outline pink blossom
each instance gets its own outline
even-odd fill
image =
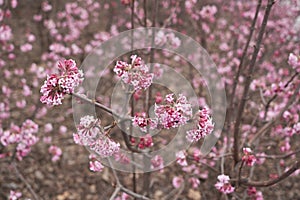
[[[42,9],[44,12],[48,12],[48,11],[52,10],[52,6],[50,5],[48,1],[44,1],[43,3],[42,1]]]
[[[28,42],[34,42],[36,39],[35,35],[31,34],[28,34],[27,37]]]
[[[121,0],[121,3],[125,5],[129,5],[131,2],[131,0]]]
[[[1,25],[0,28],[0,41],[7,41],[11,39],[12,37],[12,31],[10,27],[11,26],[5,25]]]
[[[107,137],[100,137],[92,144],[90,144],[90,149],[92,150],[102,158],[110,157],[111,156],[118,152],[119,152],[120,148],[120,144]]]
[[[59,147],[52,145],[48,148],[48,151],[51,155],[52,153],[52,162],[54,162],[60,159],[61,154],[62,156],[62,151]]]
[[[190,178],[189,179],[190,184],[191,182],[192,188],[194,188],[194,189],[198,187],[200,183],[199,179],[194,177],[192,177]]]
[[[184,179],[182,177],[176,176],[175,176],[172,181],[172,183],[173,187],[177,189],[178,187],[179,189],[184,182]]]
[[[163,100],[163,99],[160,92],[157,92],[155,98],[155,102],[156,104],[160,104]]]
[[[263,153],[256,153],[256,160],[257,158],[256,163],[259,164],[263,164],[264,163],[266,154],[262,152]]]
[[[186,159],[186,155],[185,151],[182,150],[182,151],[177,152],[176,155],[176,161],[179,165],[183,166],[187,166],[188,165]]]
[[[16,0],[11,0],[11,6],[12,8],[16,8],[18,4],[18,1]]]
[[[43,142],[46,144],[50,144],[52,141],[52,137],[50,136],[46,137],[43,137]]]
[[[291,148],[290,142],[290,138],[288,137],[286,137],[285,140],[280,143],[280,151],[282,152],[286,152],[290,150]]]
[[[146,134],[146,135],[140,138],[140,143],[139,141],[138,147],[141,149],[148,148],[152,146],[153,146],[153,142],[152,138],[150,134]]]
[[[62,124],[59,128],[59,133],[61,134],[65,134],[67,131],[67,127],[63,125]]]
[[[163,161],[163,157],[162,157],[159,155],[155,155],[151,160],[151,169],[163,169],[164,167]]]
[[[199,162],[201,157],[201,151],[197,148],[195,148],[193,152],[193,159],[197,162]]]
[[[28,43],[26,43],[20,46],[20,50],[23,52],[28,52],[32,50],[32,45]]]
[[[42,14],[38,15],[37,14],[33,16],[34,21],[37,21],[38,22],[42,20],[42,15],[40,15]]]
[[[154,74],[153,73],[149,73],[149,68],[144,64],[142,62],[141,58],[136,55],[132,55],[130,58],[132,59],[131,64],[129,64],[123,61],[117,61],[117,62],[114,68],[114,72],[120,77],[124,83],[132,85],[134,88],[134,90],[146,89],[151,85]]]
[[[104,168],[104,167],[100,162],[96,160],[93,160],[89,162],[89,167],[91,171],[97,172],[101,172]]]
[[[100,126],[101,122],[99,119],[96,119],[92,116],[86,115],[88,116],[85,116],[80,119],[80,123],[77,127],[77,133],[78,137],[80,140],[80,144],[84,145],[88,145],[93,142],[99,132],[99,130],[98,126]],[[75,141],[76,143],[76,140]]]
[[[297,57],[297,56],[292,53],[290,53],[289,56],[288,60],[288,64],[292,66],[293,68],[294,69],[298,72],[300,72],[300,56]]]
[[[181,44],[181,40],[177,37],[176,37],[174,33],[170,33],[166,35],[167,40],[170,45],[174,48],[178,48]]]
[[[29,119],[28,119],[24,122],[23,123],[21,129],[21,131],[25,134],[30,135],[28,134],[33,134],[37,133],[39,128],[38,125],[39,124],[37,124],[31,120]]]
[[[47,123],[46,125],[45,123],[44,129],[45,133],[48,133],[52,131],[53,129],[53,127],[51,123]]]
[[[76,144],[84,145],[87,146],[102,158],[108,157],[114,155],[114,154],[119,152],[120,146],[120,144],[115,142],[111,139],[105,134],[100,126],[101,122],[99,119],[96,119],[92,116],[87,116],[89,115],[85,116],[80,119],[80,123],[77,127],[77,133],[73,134],[73,138]]]
[[[22,135],[21,128],[18,126],[12,123],[9,130],[2,131],[0,135],[0,141],[4,147],[10,144],[17,143],[21,141]]]
[[[200,11],[200,13],[199,13],[202,18],[207,19],[209,19],[212,23],[215,19],[214,16],[217,12],[217,7],[214,5],[210,6],[212,5],[206,5],[208,6],[204,6]]]
[[[199,140],[209,134],[211,134],[214,128],[214,122],[213,124],[212,119],[209,115],[209,111],[207,107],[202,108],[204,109],[199,110],[199,111],[197,114],[197,125],[194,129],[187,131],[187,135],[186,137],[190,142],[194,142]]]
[[[165,100],[165,104],[159,105],[155,104],[155,108],[154,109],[155,115],[158,121],[158,127],[169,129],[170,128],[175,128],[180,126],[186,124],[189,119],[191,118],[192,114],[192,108],[190,103],[189,103],[184,95],[180,94],[177,100],[174,99],[173,94],[167,94]]]
[[[253,166],[255,163],[257,159],[253,154],[251,149],[249,148],[243,148],[243,152],[244,154],[242,158],[243,161],[249,166]]]
[[[16,107],[20,108],[24,108],[26,106],[26,102],[23,98],[22,100],[16,102]]]
[[[26,96],[30,96],[32,93],[32,91],[28,85],[24,85],[23,88],[23,95]]]
[[[117,161],[123,164],[129,164],[130,162],[130,160],[126,154],[120,152],[116,152],[114,155],[115,162],[116,161]]]
[[[229,176],[223,174],[216,177],[218,178],[218,182],[215,185],[216,188],[221,192],[225,194],[233,193],[235,188],[230,184],[230,180]]]
[[[21,192],[17,192],[12,190],[10,190],[9,200],[15,200],[19,199],[22,195],[22,193]]]
[[[77,68],[75,61],[70,59],[70,60],[59,61],[57,66],[59,70],[58,74],[47,75],[47,79],[44,83],[44,84],[41,88],[40,92],[43,94],[40,99],[41,102],[50,105],[57,105],[62,104],[62,100],[66,94],[70,94],[74,92],[75,87],[77,87],[83,80],[83,75],[82,71]]]
[[[250,200],[262,200],[264,199],[261,191],[257,191],[255,187],[248,187],[247,192],[248,196],[252,199]]]
[[[113,199],[116,200],[130,200],[131,196],[124,192],[122,192],[122,195],[117,197],[118,198]]]
[[[132,118],[132,122],[133,126],[138,127],[144,132],[148,131],[147,130],[147,126],[149,126],[150,129],[155,129],[157,126],[157,120],[155,119],[148,118],[146,117],[146,113],[144,112],[140,113],[136,113],[133,119]]]

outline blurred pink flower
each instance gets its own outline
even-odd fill
[[[247,164],[245,165],[252,166],[256,163],[257,159],[253,154],[251,149],[249,148],[243,148],[243,154],[244,154],[242,158],[242,160]]]
[[[22,193],[20,192],[15,192],[17,191],[10,190],[9,200],[18,200],[22,195]]]
[[[225,194],[233,193],[235,188],[231,185],[229,181],[230,181],[230,180],[229,176],[223,174],[216,177],[218,178],[218,182],[215,185],[216,188],[221,192]]]
[[[172,181],[172,183],[173,187],[177,189],[178,187],[179,189],[184,182],[184,179],[182,177],[176,176],[175,176]]]
[[[61,154],[62,156],[62,151],[59,147],[52,145],[51,145],[48,150],[49,153],[52,154],[52,162],[54,162],[60,159]]]
[[[183,166],[187,166],[188,165],[186,159],[186,154],[184,150],[177,152],[176,155],[176,161],[179,165]]]

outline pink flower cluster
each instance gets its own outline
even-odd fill
[[[125,5],[129,5],[131,2],[131,0],[121,0],[121,3]]]
[[[147,130],[147,126],[149,126],[150,129],[155,129],[157,126],[157,120],[155,119],[148,118],[146,117],[146,113],[144,112],[140,113],[135,114],[134,119],[133,117],[132,122],[133,126],[138,127],[144,132],[148,131]]]
[[[40,100],[42,103],[46,103],[48,105],[57,105],[62,104],[62,100],[66,94],[70,94],[74,92],[75,87],[77,87],[83,80],[83,73],[80,69],[79,71],[74,60],[70,59],[68,60],[60,61],[57,66],[58,68],[58,73],[56,74],[47,75],[47,80],[45,80],[44,84],[41,88],[40,92],[42,93]]]
[[[253,154],[251,149],[249,148],[243,148],[243,152],[244,154],[242,158],[243,161],[249,166],[253,166],[255,163],[257,159],[256,158]]]
[[[288,64],[294,68],[292,69],[295,69],[299,74],[300,72],[300,56],[297,56],[292,53],[290,53],[289,56],[288,60]]]
[[[142,149],[151,147],[152,145],[153,147],[153,143],[152,136],[149,134],[146,135],[140,138],[139,145],[138,143],[138,148]]]
[[[62,151],[59,147],[52,145],[48,148],[48,151],[51,155],[52,153],[52,162],[54,162],[60,159],[61,154],[62,156]]]
[[[98,119],[96,119],[92,116],[86,115],[88,116],[85,116],[80,119],[80,123],[77,127],[77,133],[74,133],[73,136],[75,143],[82,145],[87,146],[102,158],[105,158],[113,155],[118,152],[120,148],[120,144],[114,141],[105,134],[102,130],[101,125],[100,127],[101,121]]]
[[[154,110],[157,120],[159,129],[160,128],[166,128],[166,129],[179,127],[180,126],[186,124],[189,119],[191,118],[192,114],[192,107],[185,96],[181,94],[179,94],[179,96],[176,101],[173,96],[175,94],[167,94],[164,100],[165,104],[159,105],[155,104],[155,106]]]
[[[129,84],[133,86],[135,91],[136,90],[147,89],[152,83],[153,78],[154,74],[153,73],[149,73],[149,68],[144,64],[143,63],[141,58],[136,55],[133,55],[129,58],[131,58],[131,62],[129,65],[127,62],[121,61],[117,61],[113,71],[120,77],[124,83]]]
[[[250,200],[262,200],[264,199],[261,191],[257,191],[255,187],[248,187],[247,192],[248,196],[252,199]]]
[[[176,155],[176,161],[179,165],[183,166],[187,166],[188,164],[186,158],[186,152],[182,150],[182,151],[177,152]]]
[[[172,181],[172,184],[175,189],[176,187],[176,189],[181,187],[184,183],[184,179],[180,176],[175,176]]]
[[[211,134],[214,128],[214,122],[213,124],[212,119],[209,115],[209,111],[207,107],[205,107],[199,111],[197,115],[198,119],[197,127],[194,129],[187,131],[187,135],[186,137],[190,142],[194,142],[199,140],[209,134]]]
[[[204,19],[208,19],[212,22],[216,21],[215,20],[215,17],[214,16],[217,12],[218,10],[216,6],[214,5],[210,6],[212,5],[206,5],[208,6],[204,6],[201,10],[200,13],[199,13],[202,18]]]
[[[12,190],[10,192],[9,198],[7,199],[11,200],[15,200],[19,199],[22,195],[22,193],[21,192],[17,192]]]
[[[168,45],[169,45],[174,48],[178,48],[181,44],[181,40],[177,37],[176,37],[174,33],[164,33],[163,31],[159,31],[156,36],[155,39],[155,44],[159,46]]]
[[[162,170],[164,168],[163,157],[159,155],[154,156],[151,160],[151,169],[160,169]]]
[[[2,42],[9,41],[12,37],[12,31],[10,27],[11,26],[5,25],[1,25],[0,28],[0,42]]]
[[[90,154],[89,159],[90,159],[89,166],[90,170],[96,172],[101,172],[103,170],[104,166],[97,160],[96,161],[96,156],[92,154]]]
[[[3,146],[7,146],[11,144],[17,144],[16,149],[16,155],[19,160],[23,160],[21,159],[26,156],[31,150],[31,146],[32,146],[38,142],[39,138],[35,135],[38,131],[38,126],[34,121],[28,119],[24,122],[23,123],[21,127],[20,127],[12,123],[9,130],[2,131],[4,130],[0,129],[0,142]]]
[[[216,177],[218,178],[218,182],[215,185],[216,189],[217,189],[221,192],[225,194],[233,193],[235,188],[231,185],[229,181],[230,181],[230,180],[229,176],[223,174]]]

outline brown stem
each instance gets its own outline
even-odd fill
[[[133,197],[138,199],[149,200],[149,198],[143,195],[141,195],[126,188],[122,185],[115,169],[114,168],[114,167],[111,162],[109,158],[108,160],[109,164],[111,169],[112,169],[113,174],[116,181],[116,188],[114,192],[110,198],[111,199],[115,199],[112,197],[116,196],[119,191],[122,191],[132,196]]]
[[[300,153],[300,149],[297,150],[287,154],[281,155],[269,155],[259,156],[255,156],[258,158],[262,158],[277,159],[286,159],[293,155]]]
[[[144,27],[147,27],[147,0],[144,0],[143,4],[144,14]]]
[[[31,186],[28,182],[20,172],[17,167],[15,162],[12,163],[13,169],[14,169],[16,174],[21,181],[25,184],[27,188],[30,192],[35,200],[38,200],[39,198],[37,194],[35,192]]]
[[[240,167],[239,168],[238,175],[238,179],[237,183],[238,185],[241,179],[241,175],[242,169],[244,165],[244,161],[242,161]]]
[[[240,183],[246,186],[261,187],[268,187],[280,182],[288,177],[293,173],[300,168],[300,162],[298,161],[296,161],[296,162],[290,169],[285,172],[280,176],[275,179],[270,180],[261,182],[250,181],[246,180],[241,180]]]
[[[245,58],[249,47],[250,42],[252,38],[255,28],[255,26],[259,12],[261,5],[262,0],[259,0],[257,5],[255,15],[252,22],[250,30],[250,35],[249,33],[248,39],[245,46],[240,60],[240,64],[239,64],[237,73],[234,79],[234,82],[231,94],[230,107],[231,109],[233,102],[233,101],[235,94],[238,81],[240,75],[243,67],[244,61]]]
[[[100,103],[94,100],[88,98],[82,95],[76,93],[72,93],[71,95],[83,101],[92,105],[94,105],[99,108],[103,110],[112,115],[113,115],[118,118],[122,120],[120,121],[118,121],[118,123],[123,122],[127,120],[131,120],[132,119],[123,117],[115,112],[111,109]]]
[[[275,3],[274,0],[268,0],[268,4],[266,8],[261,28],[259,32],[258,38],[256,44],[250,63],[249,72],[248,70],[248,75],[246,78],[244,89],[240,105],[239,105],[237,114],[236,119],[236,121],[234,129],[234,158],[235,166],[239,161],[239,138],[240,138],[239,134],[239,130],[242,118],[242,117],[246,103],[249,90],[252,79],[252,77],[255,67],[256,60],[259,52],[260,47],[265,31],[265,30],[267,23],[273,4]]]
[[[255,26],[259,12],[261,5],[262,0],[259,0],[256,8],[255,15],[252,22],[249,35],[241,57],[239,67],[238,65],[238,70],[234,78],[234,81],[232,91],[230,97],[229,106],[227,111],[226,128],[227,126],[226,130],[229,130],[234,109],[233,102],[235,95],[238,82],[238,80],[242,71],[244,60],[248,51],[249,45],[253,35],[255,28]]]

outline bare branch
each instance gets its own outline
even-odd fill
[[[239,130],[242,118],[248,95],[253,73],[255,68],[256,61],[260,48],[267,24],[268,19],[273,5],[275,3],[274,0],[268,0],[268,4],[266,8],[264,16],[261,27],[255,47],[252,58],[251,57],[250,66],[248,71],[248,75],[246,78],[244,89],[240,105],[239,105],[237,114],[236,119],[236,121],[234,129],[234,161],[236,165],[239,161],[239,138],[240,138],[239,134]]]
[[[300,162],[298,161],[296,161],[296,162],[290,169],[285,172],[280,176],[275,179],[262,182],[257,182],[245,180],[245,179],[240,181],[240,183],[246,186],[261,187],[268,187],[280,182],[281,181],[288,177],[293,173],[300,168]]]
[[[14,161],[11,165],[13,166],[13,170],[14,169],[16,174],[21,181],[25,184],[27,188],[30,192],[35,200],[39,200],[40,199],[31,186],[28,182],[20,172],[17,167],[15,162]]]

